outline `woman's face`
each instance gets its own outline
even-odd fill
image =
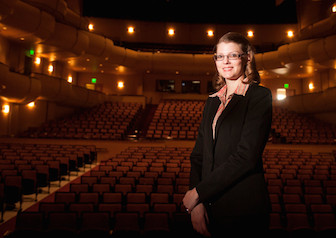
[[[244,73],[246,61],[246,59],[245,61],[246,55],[241,55],[243,56],[236,58],[238,59],[229,59],[228,55],[235,56],[240,55],[244,53],[241,49],[240,45],[236,43],[231,42],[225,43],[227,42],[222,42],[217,45],[217,50],[216,54],[218,58],[219,59],[223,56],[222,60],[216,60],[216,65],[219,75],[228,80],[235,80],[239,78],[244,78]]]

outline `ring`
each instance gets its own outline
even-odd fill
[[[189,209],[187,207],[186,212],[189,212]]]

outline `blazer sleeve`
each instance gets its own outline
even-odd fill
[[[245,176],[256,170],[257,166],[261,159],[262,153],[267,142],[270,130],[272,118],[272,98],[270,90],[263,88],[258,93],[256,92],[252,94],[248,107],[244,125],[243,126],[241,136],[236,151],[227,158],[223,164],[216,168],[195,187],[199,195],[199,202],[203,202],[208,201],[215,196],[224,191],[229,187],[233,186],[234,184]],[[219,141],[216,143],[224,143]]]
[[[203,144],[204,136],[204,125],[205,121],[204,118],[206,114],[208,106],[209,101],[208,99],[204,107],[202,119],[198,132],[197,138],[192,152],[190,156],[191,167],[190,178],[190,186],[189,184],[190,189],[194,188],[201,181],[203,154],[203,148],[204,142]]]

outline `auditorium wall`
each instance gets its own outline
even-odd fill
[[[125,68],[123,72],[119,71],[118,67],[112,68],[113,73],[109,72],[101,73],[79,73],[70,69],[69,62],[58,60],[52,61],[46,58],[41,58],[41,65],[32,64],[32,76],[36,78],[36,81],[42,80],[41,77],[51,77],[48,79],[42,79],[46,82],[55,83],[55,80],[62,80],[68,87],[72,87],[65,82],[70,75],[73,78],[72,85],[86,87],[86,84],[92,84],[91,79],[96,77],[96,90],[102,92],[107,95],[113,95],[113,100],[117,100],[118,95],[124,97],[119,100],[128,101],[140,101],[143,105],[147,103],[158,104],[161,99],[206,99],[208,92],[208,83],[212,80],[214,73],[199,75],[192,75],[177,71],[170,74],[151,72],[141,72],[136,69],[129,69]],[[312,115],[321,120],[330,122],[335,124],[336,120],[336,99],[335,95],[336,81],[336,69],[320,66],[311,76],[307,76],[303,73],[301,76],[295,75],[291,78],[285,75],[266,78],[262,78],[262,84],[271,89],[273,95],[273,99],[276,100],[276,92],[277,88],[283,88],[284,84],[289,84],[288,95],[286,103],[275,101],[275,105],[282,106],[291,110]],[[9,114],[0,113],[0,136],[16,135],[31,127],[38,126],[49,120],[62,118],[71,114],[78,109],[75,104],[71,106],[61,103],[60,100],[47,102],[45,98],[41,98],[36,99],[34,108],[28,108],[25,101],[10,102],[11,109]],[[27,49],[21,45],[0,36],[0,63],[9,68],[11,74],[22,75],[18,80],[29,79],[29,75],[25,75],[26,65]],[[200,94],[182,93],[182,80],[196,80],[200,81]],[[174,80],[175,84],[175,92],[158,92],[156,89],[156,80]],[[124,89],[118,89],[117,83],[122,80],[124,83]],[[4,86],[2,78],[4,76],[0,74],[0,93]],[[48,66],[53,62],[54,70],[51,74],[48,71]],[[0,99],[1,106],[5,105],[6,99]],[[78,92],[85,93],[83,91],[71,89],[71,92]],[[312,82],[314,86],[313,90],[308,87]],[[12,91],[15,95],[19,95],[17,90]],[[40,90],[32,90],[33,94]],[[127,99],[130,95],[135,97]]]
[[[144,96],[146,96],[148,103],[153,104],[158,104],[162,98],[166,98],[193,99],[197,99],[204,98],[204,95],[208,95],[208,82],[212,80],[213,74],[206,75],[184,75],[178,72],[174,74],[164,74],[150,73],[144,75]],[[200,82],[200,94],[182,94],[182,80],[190,81],[195,80]],[[156,88],[157,80],[174,80],[175,92],[158,92]]]
[[[0,137],[7,136],[15,136],[19,135],[31,127],[39,127],[44,123],[50,120],[54,120],[61,119],[67,117],[71,115],[77,110],[76,108],[63,106],[55,103],[42,100],[36,100],[34,106],[29,106],[26,104],[9,103],[1,99],[0,100],[1,105],[10,105],[9,113],[0,112]]]
[[[78,73],[78,86],[86,87],[88,83],[89,84],[93,85],[92,78],[96,78],[96,83],[94,83],[95,89],[109,95],[143,95],[143,78],[142,74],[136,73],[121,74],[115,73],[116,74],[106,73]],[[118,82],[124,82],[124,88],[118,88]]]

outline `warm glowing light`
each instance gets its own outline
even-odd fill
[[[93,31],[94,30],[94,26],[91,22],[88,26],[89,31]]]
[[[335,3],[332,7],[332,12],[335,13],[336,11],[336,5]]]
[[[313,90],[315,88],[313,83],[312,82],[310,83],[309,84],[308,86],[309,90]]]
[[[2,106],[2,111],[4,114],[8,114],[10,111],[10,106],[7,104]]]
[[[119,89],[123,89],[124,87],[124,82],[123,81],[119,81],[118,83],[118,87]]]
[[[86,88],[90,90],[95,90],[95,84],[86,84]]]
[[[67,82],[70,83],[74,82],[73,81],[73,79],[71,75],[69,75],[68,78]]]
[[[30,108],[34,108],[35,106],[35,102],[31,102],[26,105]]]
[[[290,31],[287,31],[287,37],[291,38],[294,37],[294,32],[292,30],[288,30]]]
[[[213,37],[214,35],[214,31],[212,30],[208,30],[207,33],[208,37]]]
[[[248,38],[249,37],[253,37],[254,36],[254,32],[251,30],[250,29],[247,33]]]
[[[129,26],[127,30],[127,31],[129,34],[133,34],[135,32],[135,28],[133,26]]]
[[[36,65],[40,65],[41,61],[41,58],[40,57],[36,57],[34,62]]]
[[[169,29],[168,30],[168,35],[173,36],[175,33],[175,29],[171,28]]]
[[[284,100],[286,97],[286,89],[284,88],[278,88],[277,91],[277,100]]]
[[[55,70],[54,69],[53,65],[49,65],[48,68],[48,72],[51,73]]]
[[[125,72],[126,68],[124,66],[120,65],[116,67],[115,70],[121,73]]]

